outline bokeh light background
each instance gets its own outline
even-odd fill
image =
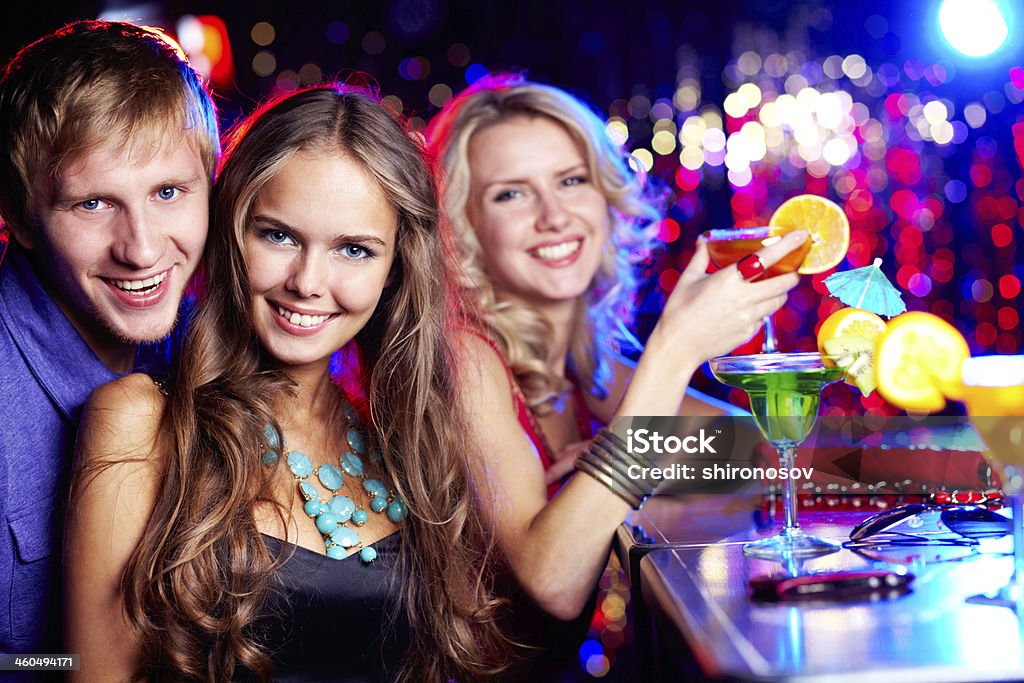
[[[81,3],[14,10],[17,21],[5,22],[0,47],[4,59],[21,44],[73,18],[128,18],[165,27],[213,80],[226,126],[264,96],[335,77],[376,83],[389,106],[406,114],[417,130],[458,91],[490,70],[526,70],[532,77],[561,85],[588,101],[607,121],[607,132],[632,152],[631,162],[668,190],[667,211],[660,231],[667,249],[648,266],[649,285],[640,304],[640,334],[648,330],[691,253],[696,234],[710,227],[763,225],[784,198],[804,191],[827,196],[843,205],[853,229],[845,270],[883,258],[883,270],[903,290],[910,310],[928,310],[956,324],[977,354],[1021,350],[1021,167],[1024,156],[1024,58],[1017,59],[1022,19],[1006,9],[1010,37],[991,57],[961,57],[939,36],[937,0],[847,3],[726,0],[718,3],[652,2],[473,3],[454,0],[391,0],[384,2],[251,3],[245,9],[223,3],[170,0],[140,5]],[[816,325],[840,305],[823,292],[825,274],[805,278],[776,319],[783,349],[812,350]],[[824,408],[829,413],[894,412],[881,399],[831,388]],[[697,386],[721,393],[714,381],[700,375]],[[741,404],[746,400],[739,390],[729,397]],[[760,348],[756,337],[744,350]]]

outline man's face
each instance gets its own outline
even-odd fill
[[[209,183],[197,146],[181,135],[165,135],[155,152],[149,148],[133,149],[117,141],[104,143],[66,164],[37,213],[41,225],[32,234],[17,236],[32,251],[37,268],[59,304],[100,357],[138,343],[158,340],[170,333],[186,283],[200,260],[208,228]]]

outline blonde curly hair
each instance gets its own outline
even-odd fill
[[[593,182],[606,199],[609,209],[609,237],[599,269],[584,295],[577,302],[569,351],[569,368],[584,388],[599,398],[606,398],[611,377],[609,358],[613,353],[641,346],[630,331],[638,286],[635,265],[649,257],[661,214],[640,178],[632,171],[621,148],[610,139],[600,118],[578,99],[559,88],[529,81],[517,74],[495,74],[479,80],[450,101],[432,120],[427,130],[428,148],[440,166],[444,206],[459,238],[460,258],[467,277],[466,287],[476,289],[486,325],[507,360],[532,409],[542,414],[551,410],[552,403],[571,388],[570,382],[552,372],[547,364],[552,326],[542,313],[529,304],[513,300],[494,285],[485,268],[481,245],[466,212],[471,185],[468,151],[473,134],[510,118],[543,116],[561,124],[584,153]]]

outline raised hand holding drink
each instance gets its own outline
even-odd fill
[[[810,236],[806,243],[785,256],[754,279],[761,279],[795,271],[801,274],[821,273],[838,265],[845,257],[849,244],[849,223],[842,209],[830,200],[814,195],[799,195],[784,202],[771,217],[769,226],[748,228],[716,229],[703,233],[712,262],[719,267],[730,266],[795,230],[806,230]],[[767,353],[777,352],[778,346],[771,315],[765,318],[766,333],[763,351]]]

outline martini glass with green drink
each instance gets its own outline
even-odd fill
[[[778,450],[780,470],[794,468],[797,448],[808,436],[816,424],[821,390],[827,385],[843,378],[845,372],[828,357],[813,351],[809,353],[781,353],[718,357],[710,360],[710,368],[716,379],[726,385],[744,390],[750,399],[751,412],[762,434]],[[807,557],[835,552],[840,549],[837,544],[805,534],[800,530],[797,520],[795,481],[791,478],[783,478],[784,527],[779,535],[747,544],[743,549],[746,555],[778,562],[793,557]]]

